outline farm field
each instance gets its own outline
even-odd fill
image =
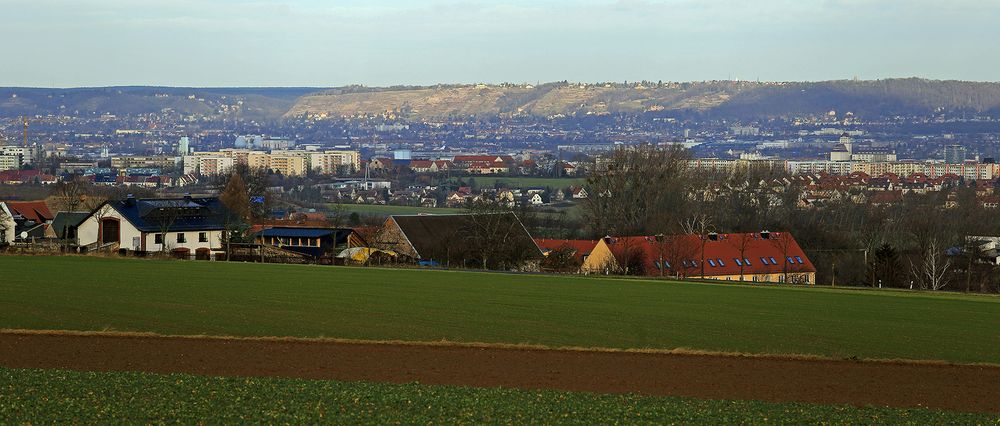
[[[373,340],[478,342],[581,347],[687,349],[760,354],[807,354],[838,358],[911,359],[1000,364],[1000,336],[995,329],[1000,320],[1000,299],[993,297],[851,290],[752,286],[582,277],[333,267],[70,257],[4,257],[0,259],[0,329],[100,330],[131,331],[178,335],[319,337]]]
[[[40,424],[113,423],[279,423],[302,424],[331,423],[370,424],[420,423],[571,424],[667,423],[708,424],[818,423],[831,424],[992,424],[998,421],[996,415],[908,409],[716,400],[707,401],[681,398],[504,389],[330,381],[273,378],[221,377],[125,372],[85,372],[0,368],[0,422],[7,424],[28,422]]]

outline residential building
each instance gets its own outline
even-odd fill
[[[112,168],[118,169],[135,168],[155,168],[162,169],[175,167],[180,159],[180,157],[168,156],[117,156],[111,158],[111,162]]]
[[[944,149],[944,159],[945,163],[950,164],[963,164],[966,160],[966,155],[967,151],[965,147],[960,145],[947,145]]]
[[[602,274],[620,273],[634,275],[697,278],[731,281],[784,282],[815,284],[815,268],[789,232],[765,232],[754,233],[620,237],[607,237],[598,242],[582,266],[583,272]]]
[[[85,247],[89,250],[118,248],[143,252],[169,252],[181,256],[196,255],[203,258],[209,255],[213,249],[221,249],[226,229],[226,209],[217,197],[197,198],[186,196],[182,198],[162,199],[137,199],[132,197],[122,200],[105,202],[86,217],[80,224],[77,232],[80,246]]]

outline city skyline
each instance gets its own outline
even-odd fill
[[[355,84],[382,86],[401,84],[425,85],[441,83],[658,80],[671,81],[729,80],[805,81],[907,77],[985,81],[1000,81],[1000,57],[992,40],[1000,39],[1000,30],[990,24],[1000,17],[1000,5],[988,1],[960,0],[944,5],[928,1],[829,0],[811,3],[771,0],[748,4],[731,0],[685,1],[519,1],[453,3],[380,0],[371,2],[267,1],[150,1],[139,4],[118,0],[87,0],[76,2],[2,0],[12,18],[0,30],[0,37],[20,41],[6,45],[6,68],[0,79],[1,86],[64,87],[135,85],[192,86],[302,86],[331,87]]]

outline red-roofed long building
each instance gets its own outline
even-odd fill
[[[687,278],[700,278],[732,281],[814,283],[816,269],[791,234],[786,232],[762,232],[758,233],[745,233],[698,235],[607,237],[599,241],[583,264],[582,271],[586,273],[642,275]]]

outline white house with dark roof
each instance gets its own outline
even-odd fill
[[[217,197],[203,198],[188,197],[165,199],[136,199],[130,197],[124,200],[106,202],[93,211],[79,225],[77,231],[80,246],[93,250],[99,248],[105,249],[114,247],[136,251],[151,252],[167,251],[179,254],[187,253],[203,256],[208,254],[214,249],[221,249],[226,229],[226,210]]]

